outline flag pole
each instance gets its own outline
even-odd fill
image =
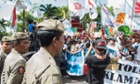
[[[132,14],[131,17],[131,26],[130,27],[132,28],[130,28],[132,32],[133,22],[134,10],[135,0],[133,2]]]
[[[69,4],[69,0],[67,0],[68,9],[69,21],[71,19],[70,16]]]

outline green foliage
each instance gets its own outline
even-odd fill
[[[16,31],[19,32],[23,31],[22,30],[23,24],[22,22],[18,22],[17,25]]]
[[[4,36],[8,35],[10,34],[5,31],[0,31],[0,39]]]
[[[68,6],[59,7],[53,6],[51,5],[53,4],[47,4],[45,5],[40,5],[40,11],[43,11],[44,12],[43,16],[48,18],[52,18],[54,16],[58,16],[59,18],[63,18],[63,12],[62,11],[64,10],[66,14],[65,14],[67,19],[69,19],[69,17]]]
[[[47,4],[45,5],[40,5],[40,11],[43,11],[44,12],[43,16],[46,17],[50,18],[56,15],[57,11],[58,11],[57,7],[53,6],[51,5],[53,4]]]
[[[100,28],[101,24],[100,23],[101,20],[100,9],[98,6],[97,9],[98,14],[97,18],[93,19],[90,19],[89,14],[90,13],[85,14],[83,18],[81,20],[83,29],[85,30],[87,28],[86,24],[92,22],[92,21],[96,21],[97,23],[97,28]]]
[[[101,18],[100,7],[99,6],[95,9],[97,9],[98,14],[97,18],[93,19],[91,19],[89,18],[89,14],[85,14],[85,16],[83,17],[81,21],[83,26],[83,29],[86,29],[87,28],[86,24],[92,22],[92,21],[96,21],[97,23],[97,29],[96,27],[95,31],[99,31],[99,30],[101,26]],[[106,5],[105,6],[114,17],[115,13],[114,15],[114,10],[113,6],[109,7]]]
[[[61,18],[63,18],[63,14],[64,15],[62,11],[64,10],[65,11],[66,19],[70,19],[69,18],[68,6],[64,6],[62,7],[58,7],[57,14],[55,15]]]
[[[10,22],[6,20],[2,19],[0,21],[0,30],[2,30],[6,31],[6,27],[10,26]]]
[[[132,36],[134,33],[130,31],[130,28],[126,25],[123,25],[119,27],[118,30],[119,31],[125,33],[123,34],[127,36],[130,35]]]
[[[113,6],[109,7],[105,4],[104,5],[114,17],[115,13],[114,15],[114,10]]]
[[[62,19],[63,18],[63,14],[62,10],[63,10],[65,11],[66,19],[69,19],[69,15],[68,6],[59,7],[53,6],[51,5],[53,4],[40,5],[39,10],[40,8],[40,11],[44,12],[43,16],[42,18],[35,17],[32,15],[30,14],[33,14],[37,7],[37,6],[35,3],[34,6],[31,10],[30,8],[30,12],[25,11],[25,19],[24,17],[25,21],[25,29],[23,29],[23,23],[22,25],[23,21],[23,12],[19,12],[21,13],[17,15],[18,19],[17,26],[17,31],[22,31],[26,29],[27,29],[28,20],[31,19],[36,20],[34,21],[41,22],[43,19],[43,17],[51,18],[54,16],[57,16]],[[96,27],[95,31],[97,30],[97,32],[100,28],[101,24],[101,21],[100,8],[98,5],[97,10],[98,14],[97,18],[93,19],[91,19],[89,18],[89,14],[85,14],[83,18],[82,18],[80,22],[81,22],[84,30],[85,28],[86,30],[87,26],[86,24],[92,22],[92,21],[96,21],[97,23],[97,28]],[[113,11],[114,11],[114,10],[113,6],[109,7],[106,5],[104,6],[109,10],[112,15],[115,15]]]
[[[30,19],[34,20],[34,16],[33,16],[27,11],[25,11],[25,17],[23,18],[23,11],[21,12],[17,15],[17,21],[18,19],[17,26],[17,31],[22,31],[23,33],[25,29],[26,31],[27,27],[29,18]],[[23,26],[23,19],[24,20],[25,24],[24,22],[24,29]]]

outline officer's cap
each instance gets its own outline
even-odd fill
[[[14,40],[21,40],[28,39],[28,35],[22,32],[15,32],[17,33],[13,33],[11,37],[13,41]]]
[[[38,26],[40,29],[41,30],[57,30],[64,31],[64,28],[62,23],[58,20],[48,19],[49,20],[45,20],[39,23]]]
[[[8,42],[12,41],[11,37],[9,36],[3,36],[2,38],[2,42]]]

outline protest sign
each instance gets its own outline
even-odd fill
[[[76,76],[80,76],[84,74],[84,70],[83,72],[84,68],[84,64],[85,60],[84,55],[84,50],[80,51],[75,54],[71,54],[70,52],[68,52],[67,57],[67,63],[66,70],[69,75]]]
[[[104,84],[140,84],[140,75],[139,77],[140,73],[140,65],[138,65],[130,61],[126,61],[120,60],[118,62],[118,70],[106,70],[104,81]]]
[[[125,13],[121,13],[121,12],[117,14],[116,22],[120,24],[123,24],[125,17]]]
[[[111,57],[110,62],[107,68],[105,69],[108,70],[118,70],[118,59],[116,58],[112,58]]]

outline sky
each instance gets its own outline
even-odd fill
[[[120,6],[124,1],[125,0],[95,0],[98,5],[99,3],[99,1],[103,4],[108,4],[108,6],[113,6],[119,8],[120,8]],[[45,3],[51,4],[55,6],[67,6],[68,4],[68,0],[44,0]],[[36,2],[39,3],[43,0],[30,0],[31,2],[36,3]],[[80,0],[80,1],[84,3],[84,0]]]
[[[14,3],[10,2],[7,1],[7,4],[2,4],[4,3],[3,0],[0,0],[0,10],[1,16],[0,14],[0,19],[3,18],[8,20],[8,18],[9,20],[12,13],[12,11],[14,7]],[[62,7],[63,6],[67,6],[68,4],[68,0],[30,0],[32,4],[33,3],[36,3],[41,4],[43,2],[45,4],[52,4],[54,6],[58,6]],[[114,8],[118,8],[122,7],[122,5],[124,2],[124,0],[95,0],[95,1],[98,6],[99,2],[99,1],[103,4],[107,4],[107,6],[113,6]],[[29,5],[27,5],[27,8],[29,9],[32,7]],[[79,0],[83,3],[84,3],[84,0]],[[19,12],[22,10],[18,11],[20,10],[17,11]],[[17,0],[13,0],[15,1]]]

